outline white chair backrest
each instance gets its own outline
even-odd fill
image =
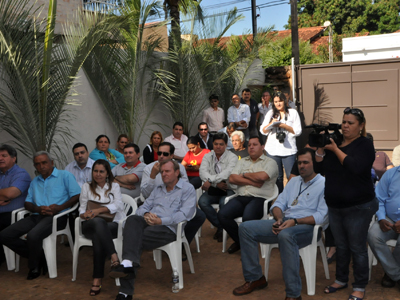
[[[135,213],[137,209],[137,204],[135,200],[130,196],[125,194],[122,194],[122,200],[124,203],[124,212],[127,216],[129,211],[131,207],[132,209],[131,215],[135,214]]]
[[[279,190],[276,184],[274,186],[274,190],[273,194],[269,199],[268,197],[264,203],[264,215],[262,219],[269,219],[268,206],[269,203],[274,200],[279,196]]]

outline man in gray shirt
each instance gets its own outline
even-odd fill
[[[139,160],[140,154],[140,148],[136,144],[130,143],[124,147],[124,153],[125,163],[119,164],[112,169],[112,172],[115,177],[116,182],[120,185],[121,191],[122,194],[126,194],[134,198],[140,196],[140,185],[144,169],[146,165]]]
[[[166,245],[176,240],[176,232],[178,223],[185,221],[189,221],[193,216],[196,210],[196,193],[192,185],[180,178],[179,164],[175,161],[171,160],[165,160],[160,163],[160,170],[163,184],[157,185],[141,207],[138,208],[135,215],[128,217],[123,232],[123,247],[122,260],[121,264],[111,269],[110,276],[114,278],[120,278],[121,287],[116,299],[132,299],[132,295],[134,290],[134,279],[140,266],[140,258],[143,249],[150,250]]]

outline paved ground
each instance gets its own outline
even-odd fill
[[[225,299],[258,299],[283,300],[285,296],[285,287],[282,278],[281,264],[278,249],[273,249],[269,275],[269,285],[266,289],[258,291],[240,298],[233,296],[232,289],[244,283],[241,269],[240,252],[232,255],[221,252],[222,244],[217,242],[212,239],[215,229],[210,229],[210,225],[207,220],[203,227],[203,234],[200,239],[201,247],[201,253],[195,252],[195,245],[191,244],[196,274],[191,274],[187,262],[183,264],[185,288],[175,295],[171,291],[171,268],[167,256],[163,255],[163,266],[162,270],[156,270],[152,257],[152,252],[145,252],[142,256],[142,268],[138,274],[134,299],[210,299],[214,300]],[[92,248],[82,248],[79,259],[77,282],[72,282],[72,256],[70,250],[63,245],[58,245],[58,277],[50,280],[46,275],[32,281],[27,281],[26,276],[28,272],[26,260],[21,258],[21,268],[20,272],[7,271],[4,263],[0,268],[0,299],[4,300],[15,299],[90,299],[89,292],[91,283],[92,263]],[[300,271],[303,283],[302,296],[304,300],[311,299],[323,299],[330,300],[337,299],[346,300],[351,290],[350,288],[331,295],[324,295],[323,287],[333,282],[335,271],[335,263],[329,265],[331,280],[325,278],[321,261],[318,257],[317,269],[316,292],[315,296],[307,296],[307,292],[303,270]],[[372,269],[372,279],[367,288],[367,300],[375,300],[400,299],[400,290],[396,287],[391,289],[381,288],[380,281],[384,272],[379,264]],[[118,289],[111,278],[105,277],[103,281],[103,290],[95,299],[115,299]],[[109,270],[109,261],[107,261],[105,269],[107,274]],[[228,240],[229,245],[232,240]]]

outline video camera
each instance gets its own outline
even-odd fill
[[[308,144],[313,147],[323,147],[326,145],[331,143],[330,139],[331,137],[338,146],[343,142],[343,136],[340,132],[339,129],[341,129],[341,124],[329,123],[329,125],[325,126],[317,124],[313,124],[305,127],[306,128],[313,128],[313,130],[309,135],[309,139]],[[333,133],[329,133],[329,131],[332,131],[333,129]],[[320,133],[325,132],[322,134]]]

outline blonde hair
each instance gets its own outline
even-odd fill
[[[150,141],[150,145],[152,145],[152,140],[154,136],[155,135],[159,135],[161,137],[161,141],[160,143],[164,142],[163,141],[163,137],[160,131],[155,131],[151,134]]]

